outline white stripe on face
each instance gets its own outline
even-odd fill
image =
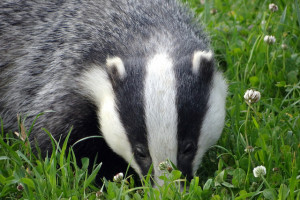
[[[131,164],[131,167],[135,169],[138,174],[141,175],[141,171],[138,165],[133,158],[133,153],[124,127],[120,119],[116,104],[115,97],[112,87],[111,83],[106,72],[99,66],[96,66],[84,74],[82,81],[83,87],[88,91],[88,95],[93,99],[98,108],[97,114],[99,119],[99,124],[101,124],[101,131],[105,140],[112,150],[116,153],[124,158],[127,162]]]
[[[162,173],[158,169],[159,163],[169,158],[176,166],[177,162],[177,120],[176,97],[176,80],[171,59],[165,54],[159,54],[150,59],[146,67],[146,72],[144,93],[145,105],[145,118],[148,135],[148,146],[150,154],[152,158],[154,172],[156,181],[161,185],[161,180],[156,179]]]

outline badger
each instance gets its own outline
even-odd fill
[[[47,129],[57,141],[65,138],[72,127],[69,145],[89,136],[99,136],[103,138],[90,138],[77,143],[74,148],[77,158],[88,157],[103,163],[99,173],[104,176],[110,178],[118,172],[126,170],[128,163],[140,177],[146,175],[153,164],[152,174],[156,183],[162,183],[158,178],[163,172],[158,169],[159,163],[168,159],[189,179],[195,174],[207,149],[217,141],[224,126],[226,90],[226,82],[214,63],[214,54],[210,47],[209,39],[187,6],[175,0],[57,0],[41,1],[1,0],[0,7],[0,115],[6,131],[18,130],[17,113],[26,117],[25,126],[29,128],[38,114],[45,113],[37,119],[29,138],[32,144],[37,143],[44,156],[52,150],[51,140],[42,128]]]

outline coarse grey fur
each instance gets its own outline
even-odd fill
[[[56,139],[64,138],[72,126],[74,126],[70,140],[70,144],[85,136],[100,134],[96,131],[99,126],[95,112],[97,105],[94,105],[91,99],[87,99],[81,88],[80,81],[82,73],[88,70],[91,65],[96,64],[102,67],[109,56],[118,56],[122,58],[141,58],[148,57],[159,49],[163,48],[172,55],[174,59],[179,58],[183,55],[192,55],[195,50],[209,51],[209,42],[202,30],[194,21],[195,20],[186,7],[174,0],[71,0],[65,1],[57,0],[41,1],[1,0],[0,5],[0,115],[3,120],[5,130],[18,130],[16,117],[18,113],[26,117],[26,127],[30,126],[37,114],[49,110],[54,110],[39,117],[30,138],[37,141],[43,152],[52,151],[48,136],[40,129],[45,128],[51,132]],[[80,149],[93,148],[89,144]],[[89,152],[81,152],[83,156],[89,155]]]

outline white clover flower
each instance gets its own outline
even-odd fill
[[[276,38],[274,36],[270,35],[271,36],[267,35],[264,37],[264,42],[266,42],[268,44],[274,44],[276,42]]]
[[[276,4],[272,3],[270,4],[269,5],[269,10],[273,12],[279,11],[278,10],[278,6]]]
[[[261,22],[261,25],[265,25],[266,23],[265,19],[264,21],[263,19]]]
[[[275,167],[271,170],[274,172],[278,172],[279,170],[279,168]]]
[[[250,153],[254,151],[254,148],[251,146],[247,146],[244,151],[247,153]]]
[[[173,167],[171,165],[169,161],[164,161],[160,163],[158,167],[159,170],[163,171],[167,170],[169,172],[173,171]]]
[[[24,187],[22,183],[19,183],[17,186],[17,190],[19,191],[23,191],[24,189]]]
[[[163,171],[168,169],[170,166],[169,162],[168,161],[164,161],[158,164],[160,165],[158,166],[159,170]]]
[[[259,101],[261,97],[261,95],[259,91],[257,91],[250,89],[251,90],[247,90],[244,95],[244,99],[249,103],[255,103]]]
[[[113,177],[113,181],[116,182],[121,182],[122,181],[124,176],[122,172],[117,174]]]
[[[215,9],[211,9],[210,12],[210,14],[215,15],[217,12],[217,10]]]
[[[253,169],[253,173],[255,177],[260,177],[266,175],[266,168],[265,167],[261,165],[261,166],[256,167]]]
[[[96,198],[98,199],[102,199],[100,198],[104,196],[103,191],[99,190],[101,191],[96,192]]]
[[[281,47],[283,50],[287,50],[288,48],[289,47],[285,44],[282,44]]]

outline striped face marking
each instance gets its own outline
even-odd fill
[[[201,162],[202,157],[208,148],[216,143],[220,136],[224,126],[225,112],[225,106],[227,91],[227,85],[222,75],[217,72],[213,78],[212,83],[210,94],[208,101],[208,109],[205,116],[205,119],[203,120],[200,132],[200,136],[197,142],[197,146],[198,146],[196,155],[193,161],[192,168],[193,172],[196,172]]]
[[[175,60],[165,53],[157,54],[145,59],[131,59],[109,58],[106,68],[96,66],[84,75],[83,86],[89,91],[89,95],[98,107],[98,114],[101,132],[105,140],[114,152],[123,157],[136,171],[141,176],[146,175],[152,163],[154,179],[160,185],[163,181],[157,178],[164,173],[158,169],[159,163],[169,159],[190,179],[196,171],[206,150],[218,140],[224,125],[226,89],[226,84],[222,77],[213,67],[212,52],[197,51],[192,55]]]
[[[98,107],[97,115],[98,115],[100,127],[101,132],[105,140],[112,150],[116,153],[124,158],[138,174],[142,174],[139,164],[135,161],[131,147],[129,138],[127,136],[126,130],[121,120],[120,115],[117,109],[117,98],[113,88],[113,85],[110,79],[108,74],[102,67],[98,66],[93,66],[91,70],[85,73],[82,80],[82,85],[87,91],[86,95],[90,97]],[[99,156],[105,156],[99,152]],[[105,163],[108,165],[110,163]]]
[[[177,120],[176,97],[176,82],[172,60],[165,54],[159,54],[150,59],[146,67],[145,85],[144,89],[145,111],[145,118],[148,135],[148,146],[152,160],[155,177],[159,176],[161,172],[158,168],[159,163],[169,158],[176,166],[177,162]],[[159,182],[161,180],[155,179]]]

